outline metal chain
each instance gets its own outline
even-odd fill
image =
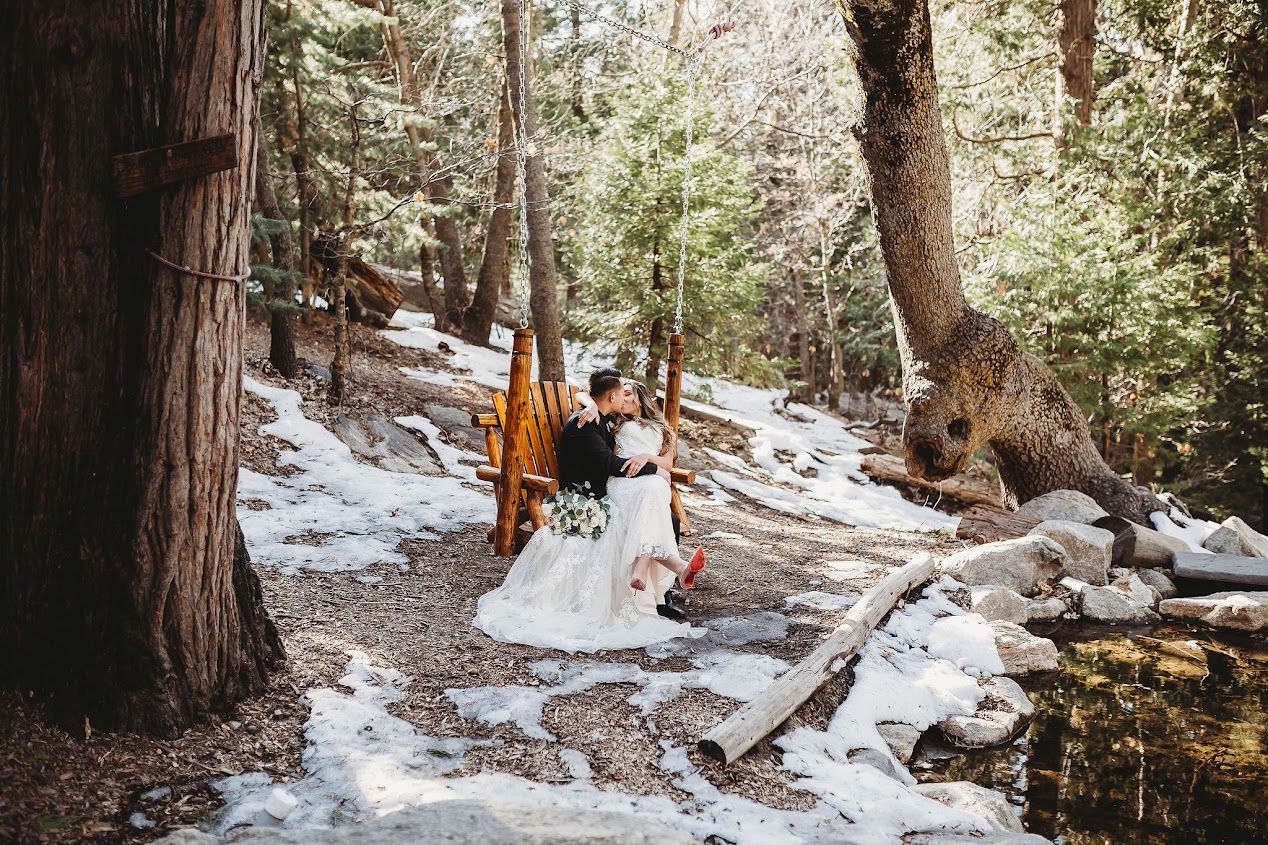
[[[681,195],[680,239],[677,272],[677,299],[673,334],[681,334],[683,327],[684,290],[688,236],[689,204],[692,191],[691,157],[694,139],[694,120],[697,80],[704,56],[703,50],[697,52],[688,66],[687,77],[688,90],[685,117],[685,145],[682,169],[683,173]]]
[[[526,186],[526,175],[529,139],[526,127],[527,102],[526,97],[526,66],[528,57],[525,7],[529,0],[519,0],[518,5],[519,30],[517,47],[519,60],[518,77],[519,115],[515,122],[517,167],[516,179],[519,196],[519,230],[518,283],[520,290],[520,328],[527,328],[529,322],[530,272],[530,261],[528,253],[528,202]]]
[[[600,22],[612,27],[685,58],[690,58],[690,52],[675,46],[655,36],[627,25],[621,22],[597,13],[572,0],[562,0],[563,3],[574,10],[586,15],[594,21]]]

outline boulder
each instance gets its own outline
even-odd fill
[[[1178,590],[1167,574],[1157,569],[1143,569],[1136,572],[1142,582],[1152,587],[1158,591],[1162,600],[1178,596]]]
[[[1111,561],[1115,535],[1107,530],[1065,520],[1049,520],[1035,527],[1031,532],[1031,536],[1041,536],[1051,539],[1061,546],[1067,555],[1062,566],[1062,573],[1094,585],[1105,585],[1109,583],[1108,572]]]
[[[871,748],[857,748],[848,752],[848,760],[852,763],[871,766],[899,783],[903,783],[903,776],[891,757],[882,751]]]
[[[900,723],[881,723],[876,726],[879,733],[897,759],[905,765],[909,762],[916,746],[922,734],[920,730],[911,725]]]
[[[1003,794],[967,781],[952,781],[954,782],[917,784],[912,791],[950,807],[964,811],[983,819],[991,831],[1018,833],[1024,832],[1024,826]]]
[[[438,427],[451,436],[454,440],[462,443],[470,449],[479,453],[485,453],[485,443],[482,430],[471,425],[471,413],[455,408],[433,404],[425,406],[425,415]]]
[[[1030,722],[1034,715],[1034,707],[1025,693],[1017,683],[1006,677],[996,676],[980,682],[986,694],[974,714],[950,716],[939,722],[937,727],[951,744],[966,748],[984,748],[1008,742]]]
[[[1120,625],[1144,625],[1156,623],[1161,617],[1148,607],[1138,603],[1122,590],[1113,587],[1087,586],[1080,591],[1080,613],[1083,618],[1107,624]]]
[[[1028,600],[1006,587],[998,587],[988,591],[974,602],[972,610],[988,621],[1004,621],[1021,624],[1028,622]]]
[[[364,418],[358,415],[339,414],[335,421],[334,432],[350,449],[354,454],[388,471],[436,476],[446,473],[428,450],[421,445],[415,437],[389,419],[376,415],[370,415]]]
[[[1031,600],[1027,606],[1027,622],[1052,621],[1060,619],[1069,611],[1069,607],[1063,599],[1055,596],[1042,600]]]
[[[1213,627],[1256,633],[1268,631],[1268,592],[1258,591],[1227,591],[1200,597],[1167,599],[1160,603],[1159,610],[1166,618],[1188,621],[1201,621]]]
[[[995,635],[995,645],[1006,675],[1012,676],[1023,675],[1035,672],[1055,671],[1059,668],[1057,648],[1052,640],[1033,635],[1019,625],[1006,621],[997,621],[990,623]]]
[[[1046,537],[1027,536],[971,547],[948,557],[941,564],[942,571],[965,584],[1003,586],[1025,596],[1034,595],[1040,583],[1055,577],[1060,573],[1066,554],[1058,542]]]
[[[1162,597],[1160,591],[1148,585],[1137,574],[1133,572],[1118,578],[1112,582],[1111,587],[1122,591],[1135,602],[1150,608],[1155,608]]]
[[[1044,521],[1058,520],[1089,524],[1109,514],[1091,497],[1079,491],[1065,489],[1049,492],[1028,501],[1017,508],[1017,513]]]
[[[1268,558],[1268,537],[1254,530],[1238,517],[1233,516],[1223,522],[1221,526],[1202,542],[1202,546],[1208,550],[1217,553],[1253,557]]]
[[[549,806],[545,804],[514,804],[485,800],[443,800],[401,810],[357,824],[344,825],[331,829],[300,829],[254,828],[234,838],[232,842],[254,845],[393,845],[400,843],[442,842],[454,845],[660,845],[665,842],[686,845],[694,841],[689,835],[626,813]],[[157,841],[163,845],[202,845],[203,839],[173,839],[173,834]]]

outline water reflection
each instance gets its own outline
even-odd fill
[[[1070,845],[1239,845],[1268,842],[1268,688],[1268,647],[1248,640],[1218,639],[1186,629],[1159,627],[1146,636],[1109,633],[1062,643],[1062,672],[1056,677],[1032,682],[1028,687],[1038,712],[1030,729],[1011,746],[923,764],[915,770],[922,779],[964,779],[1002,791],[1017,807],[1028,830]]]

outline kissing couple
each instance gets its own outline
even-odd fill
[[[502,585],[481,597],[473,624],[496,640],[558,649],[572,653],[643,647],[679,636],[697,636],[705,632],[678,621],[683,615],[666,597],[677,577],[684,589],[691,589],[707,561],[702,547],[687,562],[678,553],[676,519],[672,516],[670,474],[677,441],[649,390],[641,383],[625,380],[615,368],[601,368],[590,375],[588,394],[577,394],[583,406],[564,424],[558,446],[559,487],[608,504],[608,523],[597,536],[560,532],[555,524],[537,530],[510,569]]]

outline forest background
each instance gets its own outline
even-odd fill
[[[1087,414],[1094,438],[1111,467],[1219,519],[1236,513],[1263,531],[1268,510],[1268,6],[1248,0],[933,0],[930,15],[950,164],[958,265],[971,303],[1003,321],[1026,347],[1052,367]],[[268,53],[260,111],[262,147],[254,226],[258,309],[281,323],[332,297],[332,251],[415,272],[441,323],[477,341],[488,341],[492,317],[480,288],[514,299],[519,282],[512,112],[507,95],[503,25],[517,5],[429,0],[269,0],[266,15]],[[855,140],[861,108],[840,14],[830,3],[747,0],[735,8],[736,29],[708,49],[698,83],[684,322],[690,369],[763,384],[787,383],[800,399],[836,405],[843,393],[897,394],[901,374],[864,166]],[[618,365],[655,381],[674,314],[688,89],[684,58],[590,18],[595,12],[690,50],[728,6],[688,0],[578,5],[555,0],[525,8],[529,74],[540,124],[528,152],[545,163],[545,190],[529,200],[547,212],[553,242],[555,303],[567,337],[615,342]]]

